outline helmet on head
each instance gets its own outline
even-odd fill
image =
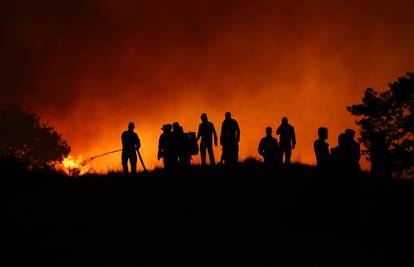
[[[226,112],[225,115],[226,120],[227,119],[231,118],[231,113],[230,112]]]
[[[283,117],[282,119],[282,123],[288,123],[288,118],[287,117]]]
[[[171,131],[172,127],[172,125],[170,124],[164,124],[161,129],[161,130],[166,131]]]
[[[179,129],[180,126],[178,122],[174,122],[172,126],[173,127],[173,131],[174,129],[175,131]]]
[[[134,123],[132,122],[131,121],[128,125],[128,129],[131,130],[133,130],[135,127]]]

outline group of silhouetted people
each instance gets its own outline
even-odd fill
[[[294,127],[288,123],[288,119],[283,116],[281,125],[276,129],[276,134],[280,136],[280,141],[278,142],[276,138],[272,136],[272,128],[267,126],[266,131],[266,136],[263,138],[261,140],[258,147],[258,153],[263,157],[265,165],[271,168],[275,168],[283,164],[288,165],[290,164],[292,151],[295,147],[296,143],[296,139]]]
[[[331,169],[345,173],[356,174],[361,171],[360,165],[359,163],[361,156],[360,144],[355,140],[355,131],[351,129],[346,129],[344,133],[339,134],[338,139],[338,146],[331,149],[331,152],[329,149],[329,145],[326,141],[328,137],[328,129],[324,127],[320,127],[318,130],[318,139],[314,143],[314,149],[317,161],[317,168],[322,171],[327,171]]]
[[[206,158],[207,152],[210,160],[210,165],[215,165],[215,160],[213,148],[213,142],[216,147],[218,144],[218,137],[213,123],[209,121],[206,113],[201,114],[201,122],[197,134],[194,132],[184,132],[183,127],[177,122],[170,124],[166,124],[161,127],[162,132],[159,138],[158,151],[158,160],[163,159],[164,168],[168,170],[190,166],[192,157],[200,152],[202,166],[206,166]],[[231,166],[237,163],[238,159],[240,136],[240,129],[236,120],[232,118],[230,112],[226,112],[220,135],[220,144],[222,147],[221,163],[227,166]],[[128,174],[128,159],[130,162],[132,174],[136,172],[137,157],[136,154],[140,147],[140,141],[137,134],[134,132],[135,124],[131,122],[128,127],[128,130],[122,133],[122,142],[123,146],[122,153],[122,163],[124,172]],[[200,139],[200,145],[197,144]]]
[[[192,156],[197,155],[200,151],[202,166],[206,166],[206,157],[208,152],[210,165],[215,165],[215,159],[213,149],[213,142],[216,147],[218,144],[218,137],[213,123],[209,121],[206,113],[201,114],[201,122],[197,134],[193,132],[184,133],[183,128],[177,123],[164,125],[162,129],[163,131],[159,139],[158,159],[163,159],[165,169],[173,169],[179,166],[186,167],[190,165]],[[238,145],[240,138],[240,130],[237,121],[231,118],[230,112],[226,112],[222,127],[220,138],[220,143],[223,149],[221,160],[224,164],[228,165],[235,164],[238,159]],[[200,139],[200,145],[197,144]]]
[[[158,148],[158,160],[163,159],[165,169],[170,170],[190,166],[192,157],[200,153],[202,166],[207,166],[206,157],[208,152],[210,165],[216,165],[213,147],[218,145],[218,137],[213,123],[208,120],[207,114],[203,112],[197,134],[193,132],[184,132],[183,128],[178,122],[162,125]],[[318,131],[318,138],[314,143],[314,149],[319,170],[325,171],[331,168],[345,172],[358,173],[360,169],[359,161],[361,156],[359,143],[355,141],[355,131],[347,129],[338,136],[338,146],[329,150],[329,145],[326,141],[328,137],[328,129],[322,126]],[[288,123],[288,119],[284,116],[281,123],[278,127],[275,134],[279,136],[279,141],[272,135],[272,127],[266,127],[266,136],[261,139],[258,148],[258,152],[263,158],[266,167],[273,169],[283,165],[290,165],[292,152],[296,144],[296,139],[294,127]],[[238,161],[240,130],[237,120],[233,119],[230,112],[226,112],[220,134],[220,144],[222,148],[220,163],[226,166],[234,166]],[[132,174],[136,172],[137,156],[136,152],[140,147],[140,140],[134,130],[134,123],[130,122],[127,131],[122,132],[122,163],[124,172],[128,173],[128,160],[130,161]]]
[[[182,126],[181,127],[177,121],[172,124],[167,124],[163,125],[162,130],[163,131],[159,138],[158,153],[158,160],[163,159],[165,169],[173,169],[179,167],[188,167],[191,163],[191,159],[192,155],[196,155],[198,152],[198,147],[195,141],[195,133],[191,132],[185,133]]]

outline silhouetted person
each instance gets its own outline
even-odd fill
[[[289,124],[287,118],[283,116],[281,125],[278,128],[276,132],[277,135],[280,135],[280,155],[283,162],[283,155],[285,155],[285,164],[290,164],[292,149],[294,149],[296,144],[296,139],[295,134],[294,127]]]
[[[273,168],[277,166],[279,162],[279,145],[277,139],[272,136],[272,128],[267,126],[266,131],[266,137],[262,138],[259,144],[258,149],[258,153],[263,157],[265,165],[268,167]]]
[[[339,173],[340,174],[345,171],[346,172],[348,171],[347,166],[349,166],[349,158],[346,147],[347,143],[347,141],[346,137],[344,133],[341,133],[338,137],[338,146],[331,149],[331,152],[332,162],[335,172]]]
[[[318,169],[322,170],[326,170],[328,168],[329,164],[330,153],[329,150],[329,145],[326,141],[328,137],[328,129],[324,127],[320,127],[318,130],[318,134],[319,138],[314,143],[314,149],[316,157]]]
[[[128,130],[124,131],[121,136],[122,143],[123,147],[122,152],[122,161],[123,171],[126,175],[128,172],[128,160],[130,161],[131,169],[131,173],[136,173],[137,157],[136,151],[139,150],[140,146],[140,140],[137,135],[134,131],[135,126],[133,122],[130,122],[128,126]]]
[[[354,172],[352,173],[356,173],[361,170],[359,162],[361,157],[360,144],[354,140],[355,135],[355,131],[351,129],[346,129],[345,131],[346,143],[347,156],[348,156],[347,162],[349,165],[350,171]]]
[[[191,140],[189,134],[190,133],[184,133],[183,127],[179,125],[178,131],[180,138],[179,158],[179,162],[182,167],[189,167],[191,164]]]
[[[185,156],[186,145],[185,134],[184,136],[183,128],[180,126],[178,122],[174,122],[173,125],[172,137],[173,139],[173,145],[174,163],[181,165],[183,164]]]
[[[166,169],[170,169],[174,167],[174,161],[173,146],[172,131],[171,133],[172,128],[172,124],[164,124],[162,128],[163,132],[160,136],[159,140],[158,151],[158,159],[159,161],[162,157],[163,158],[164,168]]]
[[[202,123],[199,126],[199,127],[196,140],[198,141],[201,137],[200,148],[200,152],[202,164],[202,166],[206,166],[206,149],[208,152],[210,161],[210,165],[215,165],[215,162],[213,150],[212,144],[213,146],[213,136],[214,138],[214,143],[216,147],[217,145],[217,136],[213,123],[209,122],[207,116],[204,112],[201,116]]]
[[[238,124],[236,120],[232,118],[230,112],[225,112],[225,119],[222,124],[222,127],[220,137],[220,143],[222,147],[222,159],[226,165],[234,165],[238,160],[238,156],[239,146],[238,146],[240,139],[240,129]]]

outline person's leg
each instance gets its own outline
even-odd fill
[[[210,144],[209,146],[208,144],[208,148],[207,146],[210,161],[210,165],[213,165],[211,166],[215,165],[215,161],[213,149],[212,144]]]
[[[124,174],[127,174],[128,172],[128,157],[127,155],[123,150],[121,158],[123,169]]]
[[[279,147],[277,151],[277,164],[279,167],[283,165],[283,156],[282,152],[283,153],[281,148]]]
[[[225,145],[223,145],[222,148],[222,162],[225,166],[228,162],[229,158],[229,154],[228,147]]]
[[[206,148],[205,144],[201,143],[200,146],[200,154],[201,158],[202,166],[206,166]]]
[[[188,168],[191,166],[191,155],[187,153],[186,155],[185,153],[184,160],[184,165],[187,169]]]
[[[174,167],[174,159],[172,155],[169,154],[164,156],[164,169],[169,170],[173,169]]]
[[[286,147],[285,150],[285,164],[290,164],[291,156],[291,147]]]
[[[271,171],[275,170],[276,166],[275,158],[270,156],[268,156],[264,158],[264,162],[265,170],[267,171]]]
[[[233,158],[233,162],[235,165],[238,161],[238,157],[239,149],[237,142],[234,146]]]
[[[282,146],[280,146],[279,155],[279,161],[282,166],[284,162],[284,161],[283,157],[285,153],[285,148]]]
[[[236,155],[235,146],[231,144],[229,146],[228,144],[227,153],[226,164],[227,166],[231,166],[235,164],[236,159]]]
[[[131,171],[132,174],[135,174],[137,169],[137,156],[134,152],[134,154],[130,155],[130,157]]]

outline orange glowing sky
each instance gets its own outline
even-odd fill
[[[142,144],[142,154],[148,166],[153,167],[161,163],[156,160],[157,144],[161,125],[167,122],[179,121],[186,131],[197,130],[200,114],[206,112],[218,131],[226,111],[231,111],[241,128],[240,157],[257,156],[257,146],[266,126],[276,128],[283,116],[287,116],[296,129],[298,143],[293,155],[293,160],[314,164],[313,144],[318,126],[329,127],[329,144],[336,147],[338,134],[346,128],[356,128],[346,106],[359,102],[365,89],[371,87],[384,90],[388,83],[414,69],[413,1],[127,1],[48,1],[5,1],[0,11],[0,70],[1,106],[18,105],[29,108],[38,113],[59,131],[72,147],[72,155],[87,157],[120,148],[120,135],[130,121],[135,121]],[[92,167],[102,171],[120,168],[120,154],[115,154],[95,161]],[[220,149],[216,149],[216,159],[220,154]]]

